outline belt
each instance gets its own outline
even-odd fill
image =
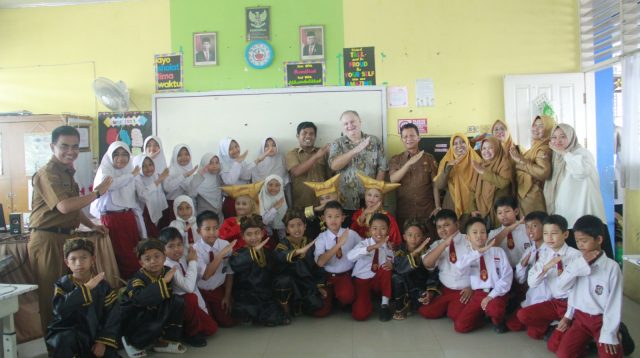
[[[330,277],[335,277],[347,275],[350,275],[351,271],[344,271],[346,272],[338,273],[334,273],[326,272],[328,273]]]
[[[50,228],[33,228],[33,227],[29,230],[36,232],[34,231],[39,231],[52,233],[68,235],[73,235],[71,234],[75,233],[75,229],[69,228],[62,228],[58,227]]]
[[[124,210],[107,211],[106,211],[100,214],[112,214],[125,213],[131,211],[131,209],[122,209]]]

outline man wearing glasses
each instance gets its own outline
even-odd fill
[[[106,235],[107,231],[103,226],[93,224],[84,214],[81,209],[106,192],[112,183],[112,178],[108,177],[91,192],[83,196],[79,196],[79,187],[73,178],[75,171],[73,164],[78,157],[80,137],[78,132],[75,128],[68,126],[60,126],[52,132],[51,147],[53,154],[49,162],[38,170],[32,179],[33,188],[32,205],[32,211],[30,217],[31,234],[28,244],[28,251],[31,268],[38,286],[39,304],[42,328],[44,334],[52,315],[52,301],[55,281],[64,274],[66,267],[64,263],[63,246],[66,239],[70,238],[73,232],[81,223],[98,232]]]

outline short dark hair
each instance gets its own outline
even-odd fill
[[[420,229],[423,234],[426,234],[427,232],[426,224],[425,224],[424,220],[421,219],[417,217],[416,217],[408,219],[404,222],[403,227],[403,231],[407,231],[410,227],[416,227]]]
[[[304,214],[301,210],[294,208],[289,208],[286,212],[282,220],[285,226],[292,220],[296,219],[300,219],[306,226],[306,218]]]
[[[554,225],[558,226],[561,230],[563,232],[569,231],[568,230],[568,225],[567,221],[563,216],[555,214],[551,215],[550,215],[544,220],[543,225]]]
[[[485,228],[485,230],[487,226],[484,219],[480,217],[470,217],[466,223],[465,228],[465,232],[466,234],[473,224],[477,223],[481,223]]]
[[[604,237],[605,230],[604,225],[601,220],[597,217],[592,215],[585,215],[579,218],[578,218],[573,227],[574,232],[580,232],[592,237],[595,239],[599,236]]]
[[[535,211],[528,213],[525,217],[525,222],[535,221],[536,220],[540,222],[540,223],[544,223],[545,219],[549,216],[546,212],[540,211]]]
[[[328,202],[327,202],[324,207],[323,212],[322,214],[324,215],[327,209],[337,209],[343,212],[344,212],[343,206],[337,201],[333,200]]]
[[[419,137],[420,133],[418,128],[414,123],[410,123],[410,122],[402,125],[400,129],[400,133],[402,136],[402,133],[404,130],[411,129],[415,130],[416,133]]]
[[[299,123],[299,125],[297,126],[297,130],[296,134],[298,134],[304,129],[311,128],[313,129],[315,134],[317,134],[317,127],[313,122],[307,121],[306,121]]]
[[[214,212],[210,210],[206,210],[197,215],[196,220],[197,227],[200,228],[204,222],[204,221],[211,220],[215,220],[218,224],[220,223],[220,219],[218,215]]]
[[[182,242],[183,238],[182,235],[178,229],[174,227],[166,227],[162,229],[161,229],[158,235],[158,240],[162,242],[165,245],[174,240],[179,238]]]
[[[389,217],[385,214],[381,213],[374,213],[369,220],[368,224],[369,224],[370,227],[374,221],[382,221],[386,223],[387,227],[391,226],[390,225],[390,221]]]
[[[164,244],[160,241],[156,239],[146,239],[148,240],[143,240],[138,243],[136,247],[136,252],[138,259],[147,251],[154,249],[164,253]]]
[[[439,211],[438,211],[435,216],[435,220],[436,224],[439,220],[444,220],[449,219],[453,221],[453,222],[457,224],[458,218],[456,214],[453,210],[447,209],[443,209]]]
[[[264,224],[261,216],[256,214],[253,214],[248,216],[240,218],[240,223],[241,233],[243,233],[248,229],[253,228],[257,228],[264,229],[265,225]]]
[[[508,206],[515,210],[516,209],[518,209],[518,202],[516,198],[511,196],[503,196],[496,199],[493,207],[494,211],[498,211],[496,210],[501,207]]]
[[[75,128],[70,126],[64,125],[56,128],[52,131],[51,138],[51,142],[52,144],[56,144],[60,136],[75,136],[79,139],[80,139],[80,135],[78,130]]]
[[[93,243],[89,240],[85,238],[77,238],[68,240],[64,243],[63,248],[64,257],[67,258],[70,253],[74,251],[84,250],[88,252],[93,256],[95,255],[95,247]]]

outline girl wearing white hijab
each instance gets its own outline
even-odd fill
[[[169,169],[169,175],[163,184],[169,208],[173,207],[173,202],[179,195],[186,195],[192,198],[196,196],[196,188],[202,182],[202,177],[196,178],[192,175],[197,171],[198,167],[192,165],[192,153],[190,147],[185,144],[179,144],[174,147],[171,159],[171,163]],[[166,227],[171,221],[176,219],[173,212],[168,209],[169,213],[164,214],[160,222],[159,229]]]
[[[263,140],[258,153],[259,157],[265,155],[264,159],[255,166],[252,171],[252,177],[251,181],[254,183],[265,180],[266,177],[270,175],[277,175],[283,180],[285,187],[289,182],[289,177],[284,156],[280,152],[274,137],[268,137]]]
[[[155,166],[155,172],[160,175],[167,168],[167,164],[166,159],[164,154],[162,142],[160,138],[156,136],[148,136],[144,141],[143,147],[145,152],[139,156],[145,155],[150,157],[153,161]]]
[[[199,240],[201,239],[197,231],[197,225],[195,213],[195,207],[191,198],[185,195],[180,195],[173,201],[173,211],[176,219],[171,222],[170,226],[176,228],[182,234],[184,246],[185,248],[184,253],[185,257],[188,253],[188,248]]]
[[[284,191],[283,179],[277,175],[270,175],[265,178],[264,184],[261,189],[259,195],[259,209],[264,223],[267,227],[270,236],[277,232],[278,237],[282,239],[286,236],[285,224],[282,222],[288,208],[285,200]]]
[[[548,213],[561,215],[566,218],[570,228],[572,228],[577,219],[584,215],[589,214],[597,216],[606,224],[606,218],[600,188],[599,177],[595,161],[591,153],[579,144],[573,128],[566,124],[558,124],[552,132],[549,145],[553,152],[553,165],[551,178],[545,183],[544,194]]]
[[[197,172],[196,176],[202,176],[203,180],[197,188],[196,205],[198,215],[199,214],[206,210],[214,211],[220,218],[220,222],[222,222],[222,192],[221,188],[222,184],[222,180],[220,176],[220,161],[218,156],[213,153],[205,153],[201,159],[200,163],[200,167],[203,168],[208,166],[208,169],[201,174]]]
[[[135,192],[134,179],[140,172],[140,167],[133,168],[131,161],[131,153],[126,143],[117,140],[111,144],[102,159],[94,180],[94,186],[98,185],[105,177],[109,176],[113,178],[113,182],[109,190],[92,203],[90,209],[92,215],[100,218],[103,225],[109,229],[109,233],[120,272],[122,278],[127,279],[133,275],[140,267],[134,250],[140,238],[135,215],[132,209],[137,207]]]
[[[139,175],[135,177],[135,186],[137,197],[138,206],[135,210],[138,221],[138,225],[141,238],[146,239],[150,237],[154,238],[158,238],[159,232],[157,225],[162,216],[163,210],[168,208],[166,197],[162,185],[168,174],[167,170],[160,174],[155,171],[154,161],[148,156],[144,154],[137,156],[134,160],[134,166],[140,167],[141,171]]]

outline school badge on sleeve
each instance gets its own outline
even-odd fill
[[[598,295],[602,295],[603,291],[603,286],[599,285],[596,285],[595,289],[595,293]]]

